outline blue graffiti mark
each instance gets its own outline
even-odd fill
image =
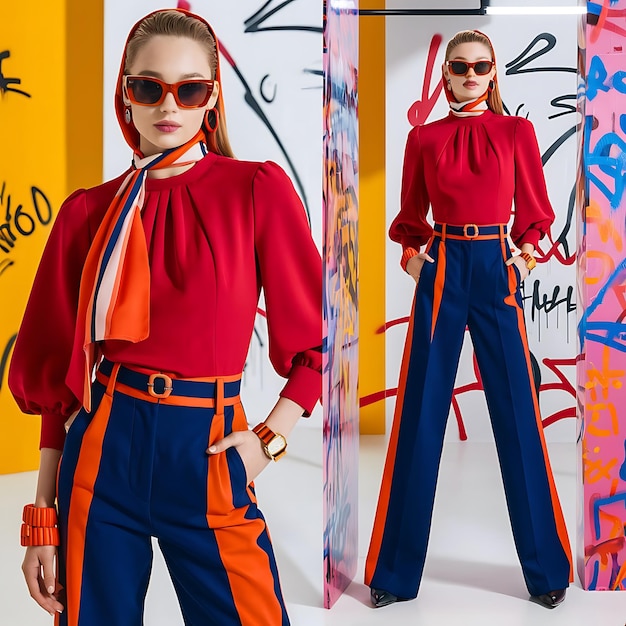
[[[601,507],[623,501],[626,509],[626,493],[619,493],[612,496],[596,499],[593,504],[593,516],[595,536],[595,540],[600,540],[601,529],[600,524],[600,511]]]
[[[622,70],[617,71],[610,78],[603,61],[597,54],[591,60],[588,77],[587,98],[590,102],[597,96],[600,91],[607,92],[612,88],[622,94],[626,94],[626,71]]]
[[[587,13],[596,16],[600,15],[604,4],[599,4],[594,2],[588,1],[587,4]],[[610,6],[615,6],[620,0],[610,0]]]
[[[609,77],[605,66],[599,56],[595,55],[592,59],[590,65],[587,82],[587,98],[590,102],[596,97],[599,91],[608,92],[610,88],[604,81]]]
[[[608,291],[615,285],[621,283],[621,275],[626,269],[626,259],[625,257],[612,273],[604,285],[598,292],[595,297],[582,315],[578,328],[580,345],[583,351],[585,340],[596,342],[610,347],[622,352],[626,352],[626,323],[604,321],[590,322],[589,318],[603,302]],[[606,333],[604,336],[600,332]],[[591,331],[597,331],[593,334]]]
[[[609,201],[612,209],[616,209],[620,206],[626,185],[626,142],[614,132],[609,132],[599,139],[593,151],[585,154],[585,161],[588,177]],[[610,177],[615,183],[613,191],[597,176],[590,169],[596,165],[602,172]],[[611,150],[615,146],[620,153],[616,156],[611,156]]]
[[[593,571],[592,580],[590,581],[588,589],[594,591],[597,589],[597,585],[599,574],[599,562],[597,559],[593,564]]]
[[[626,440],[624,441],[624,445],[625,455],[624,462],[621,466],[619,473],[619,476],[622,481],[626,482]]]

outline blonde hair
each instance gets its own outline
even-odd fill
[[[157,11],[147,16],[138,26],[126,45],[124,73],[128,73],[139,51],[152,37],[160,35],[183,37],[193,40],[199,44],[205,49],[213,74],[213,78],[218,79],[217,73],[218,63],[217,43],[212,32],[205,23],[181,11],[173,10]],[[217,129],[213,132],[209,132],[205,129],[209,149],[223,156],[234,157],[228,136],[222,92],[220,83],[220,93],[215,107],[219,116]]]
[[[456,33],[448,43],[446,48],[445,57],[445,61],[449,60],[453,49],[462,44],[469,43],[480,43],[487,47],[490,51],[492,60],[495,65],[495,54],[492,43],[488,37],[479,31],[471,30],[465,30]],[[504,114],[504,109],[499,89],[498,81],[494,78],[494,86],[488,96],[487,103],[490,109],[495,113],[500,114]]]

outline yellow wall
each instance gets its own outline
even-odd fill
[[[385,335],[379,331],[385,322],[385,255],[386,235],[385,200],[385,16],[361,16],[359,26],[360,55],[359,60],[359,285],[359,392],[361,399],[386,389],[385,373]],[[380,434],[385,432],[385,400],[381,400],[360,409],[360,431],[364,434]],[[360,9],[385,9],[385,0],[361,0]]]
[[[102,165],[102,0],[40,0],[36,2],[12,2],[0,11],[0,53],[7,50],[11,55],[1,61],[0,129],[2,144],[0,154],[0,360],[0,474],[36,468],[38,459],[39,417],[22,415],[7,388],[8,359],[13,338],[18,329],[37,265],[52,223],[63,200],[75,188],[101,183]],[[30,97],[17,93],[13,89],[24,90]],[[16,77],[22,82],[6,84]]]

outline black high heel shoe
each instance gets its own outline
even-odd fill
[[[400,600],[399,598],[391,593],[381,589],[371,588],[370,593],[371,601],[373,605],[377,608],[383,607],[394,603]]]
[[[559,590],[551,591],[545,594],[535,596],[531,596],[531,600],[547,608],[551,609],[555,608],[563,602],[565,598],[566,594],[566,589],[561,589]]]

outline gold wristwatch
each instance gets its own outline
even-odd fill
[[[287,450],[287,442],[284,436],[273,431],[262,421],[251,430],[260,438],[263,449],[267,457],[273,461],[277,461],[285,455]]]
[[[521,251],[520,256],[525,261],[527,269],[529,270],[529,272],[535,268],[537,263],[536,264],[536,260],[534,256],[526,252],[522,252]]]

